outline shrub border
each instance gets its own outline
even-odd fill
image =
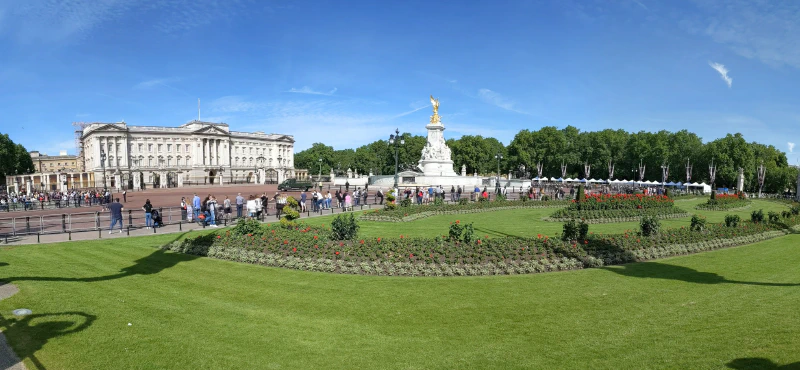
[[[381,214],[368,211],[364,212],[360,217],[361,220],[379,222],[409,222],[429,217],[441,215],[447,215],[466,214],[490,212],[503,210],[524,209],[537,209],[560,208],[566,207],[564,204],[555,204],[551,205],[512,206],[504,206],[481,208],[475,208],[452,211],[426,211],[412,214],[399,218],[382,215]],[[392,210],[395,212],[402,209],[401,207],[396,210]]]
[[[581,218],[582,221],[588,224],[600,224],[611,223],[632,222],[636,222],[640,221],[642,216],[635,216],[633,217],[617,217],[607,218],[585,219]],[[690,217],[692,215],[689,213],[672,213],[674,214],[658,215],[654,216],[660,219],[670,219]],[[542,219],[543,221],[548,222],[565,222],[570,220],[573,218],[557,218],[547,217]]]

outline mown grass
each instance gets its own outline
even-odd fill
[[[366,237],[399,237],[399,235],[409,235],[434,237],[447,234],[450,223],[459,220],[463,223],[473,222],[478,235],[494,237],[514,236],[521,237],[534,237],[538,234],[556,236],[561,235],[563,223],[541,221],[546,217],[553,213],[555,209],[517,209],[483,213],[435,216],[408,222],[393,223],[368,221],[360,221],[360,235]],[[676,201],[676,205],[691,214],[699,214],[705,216],[708,222],[716,223],[723,222],[727,214],[738,214],[743,220],[750,220],[750,211],[761,209],[766,213],[770,211],[781,211],[789,209],[781,203],[761,200],[754,200],[749,208],[732,212],[697,210],[693,207],[706,201],[705,197],[696,199]],[[639,230],[639,222],[627,222],[610,224],[590,224],[590,231],[597,233],[619,233],[629,230]],[[661,220],[662,227],[690,227],[691,216],[677,219]],[[302,221],[312,224],[329,224],[335,216],[325,216],[306,219]]]
[[[409,278],[337,275],[277,269],[162,252],[153,248],[181,236],[175,234],[79,243],[0,248],[0,278],[20,286],[18,295],[0,302],[0,327],[30,368],[85,369],[335,368],[427,369],[438,368],[693,368],[722,368],[729,364],[766,364],[796,366],[800,358],[800,315],[796,315],[800,296],[800,235],[791,235],[758,244],[666,260],[573,272],[501,277]],[[33,318],[16,319],[9,311],[23,307],[33,309]]]

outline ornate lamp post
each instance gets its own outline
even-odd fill
[[[499,153],[498,153],[494,156],[497,160],[497,173],[496,188],[496,192],[499,193],[500,191],[500,162],[503,158],[503,156]]]
[[[101,159],[101,164],[103,180],[103,188],[105,191],[106,187],[106,182],[105,165],[106,155],[104,151],[104,150],[101,149],[100,157]]]
[[[765,179],[766,169],[762,161],[757,170],[759,185],[759,199],[761,196]]]
[[[661,168],[662,170],[662,189],[666,188],[665,187],[666,179],[668,178],[669,172],[669,165],[665,164],[662,164]]]
[[[394,184],[394,188],[398,188],[398,170],[399,162],[398,164],[399,146],[405,143],[404,139],[399,136],[399,129],[395,129],[395,134],[390,134],[389,145],[393,145],[395,150],[395,163]]]
[[[712,189],[715,189],[715,184],[714,186],[716,175],[716,167],[714,164],[714,159],[712,156],[712,160],[710,165],[709,166],[710,185],[712,186]]]
[[[320,158],[318,159],[319,165],[319,170],[318,181],[322,182],[321,181],[321,172],[322,162],[322,158]]]

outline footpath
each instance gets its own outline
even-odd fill
[[[148,229],[139,225],[135,227],[124,226],[121,233],[117,225],[110,235],[108,225],[98,230],[94,230],[77,232],[59,233],[16,235],[4,236],[0,241],[0,245],[21,245],[83,241],[120,238],[138,236],[144,236],[158,234],[170,234],[209,229],[216,229],[209,225],[205,227],[197,222],[180,222],[178,223],[168,223],[160,227]],[[342,208],[333,208],[317,212],[311,212],[301,213],[300,221],[310,218],[346,213]],[[384,207],[383,205],[367,204],[362,206],[353,207],[353,211],[347,212],[356,212]],[[279,222],[275,215],[267,215],[262,223],[270,223]],[[235,225],[235,219],[226,225],[222,222],[217,226],[221,228]]]

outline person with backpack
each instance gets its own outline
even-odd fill
[[[145,220],[146,228],[149,229],[152,227],[152,213],[153,207],[149,199],[146,199],[146,201],[142,209],[145,213]]]
[[[383,200],[384,196],[382,190],[380,189],[378,189],[375,196],[377,201],[379,205],[383,205]]]

